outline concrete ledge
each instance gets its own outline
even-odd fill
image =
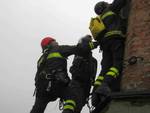
[[[144,98],[150,98],[150,91],[128,91],[124,92],[119,92],[113,93],[111,94],[111,98],[116,100],[117,99],[122,99],[120,100],[125,99],[132,99],[141,98],[139,99]]]
[[[110,105],[108,105],[100,112],[103,113],[150,113],[150,99],[133,99],[131,100],[127,99],[129,100],[124,100],[120,101],[122,100],[116,101],[118,100],[113,100],[108,104]]]
[[[127,92],[123,92],[113,93],[111,94],[111,98],[110,98],[111,100],[106,102],[102,104],[99,104],[97,107],[92,113],[150,113],[150,91],[131,91]],[[105,107],[100,107],[103,106]]]

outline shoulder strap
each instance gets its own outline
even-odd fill
[[[38,61],[37,66],[38,64],[37,69],[37,71],[35,77],[35,81],[37,81],[39,73],[41,72],[44,67],[46,62],[46,58],[47,58],[49,52],[48,51],[44,53],[43,54]]]
[[[43,67],[46,61],[47,57],[49,53],[49,51],[47,51],[44,53],[43,54],[38,61],[38,68],[39,68]]]

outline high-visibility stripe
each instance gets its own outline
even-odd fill
[[[115,13],[111,11],[106,12],[103,16],[102,14],[101,18],[102,20],[109,16],[116,14]]]
[[[116,73],[111,71],[110,71],[106,73],[106,75],[111,76],[115,78],[116,78]]]
[[[125,35],[121,32],[123,31],[116,30],[112,30],[114,31],[107,32],[104,37],[108,37],[114,35],[119,35],[123,37],[125,37]]]
[[[119,74],[119,70],[117,68],[113,67],[111,67],[107,73],[106,74],[106,75],[113,76],[115,79]]]
[[[117,68],[113,67],[111,67],[110,70],[116,73],[117,77],[119,74],[119,70]]]
[[[104,77],[102,76],[98,76],[97,80],[104,80]]]
[[[94,81],[94,86],[100,86],[101,85],[103,80],[104,80],[104,77],[102,76],[98,76],[95,82]]]
[[[69,109],[70,110],[74,110],[74,107],[70,105],[65,105],[64,108],[64,110]]]
[[[41,66],[39,65],[43,62],[44,58],[43,56],[38,62],[38,66]]]
[[[100,86],[102,84],[101,81],[95,81],[94,84],[94,86]]]
[[[54,58],[63,58],[63,56],[58,52],[52,52],[54,53],[50,53],[47,58],[47,59]]]
[[[75,107],[76,105],[76,104],[74,100],[65,100],[65,102],[64,100],[65,104],[69,104],[69,103],[74,105]]]
[[[92,50],[94,47],[94,46],[93,42],[89,42],[89,45]]]

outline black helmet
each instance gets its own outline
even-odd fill
[[[94,10],[97,15],[100,15],[104,10],[105,9],[106,9],[109,4],[107,2],[101,1],[103,2],[99,2],[95,5]]]
[[[81,37],[78,42],[78,44],[84,43],[88,43],[88,42],[92,41],[92,39],[91,35],[86,35],[82,37]]]

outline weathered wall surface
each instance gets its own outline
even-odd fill
[[[145,60],[141,60],[140,58],[137,59],[137,63],[132,65],[126,65],[124,70],[123,73],[122,86],[122,90],[126,91],[131,90],[141,91],[142,90],[150,90],[150,0],[132,0],[131,5],[131,7],[129,19],[129,23],[127,36],[125,54],[125,60],[126,60],[133,56],[141,57]]]
[[[150,99],[148,100],[147,98],[146,100],[144,99],[142,100],[128,100],[120,101],[122,100],[118,101],[112,101],[109,106],[104,109],[101,113],[150,113]]]
[[[150,0],[132,0],[131,3],[131,7],[130,14],[128,24],[128,30],[126,43],[125,54],[125,60],[127,60],[133,56],[139,57],[136,63],[130,66],[127,62],[126,64],[123,73],[122,84],[121,88],[123,92],[133,91],[140,91],[138,92],[146,91],[150,92]],[[130,99],[120,99],[119,101],[114,99],[109,105],[109,107],[106,107],[104,111],[100,113],[150,113],[150,97],[146,98],[136,98]]]

